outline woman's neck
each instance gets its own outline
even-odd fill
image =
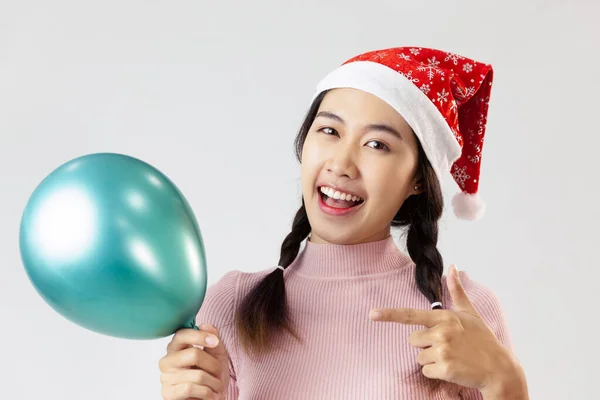
[[[391,229],[388,225],[387,229],[365,237],[360,237],[336,239],[331,239],[327,240],[320,236],[315,232],[311,232],[309,236],[307,241],[316,244],[348,245],[353,245],[374,242],[380,241],[385,239],[391,236]]]

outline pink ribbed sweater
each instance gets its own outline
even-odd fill
[[[422,375],[417,360],[418,350],[407,342],[411,332],[422,327],[386,322],[375,322],[369,319],[370,309],[378,307],[411,307],[430,310],[430,303],[418,290],[414,280],[414,264],[389,235],[385,240],[353,245],[316,244],[308,240],[296,259],[284,272],[288,303],[292,318],[304,342],[300,343],[287,334],[274,341],[276,351],[261,357],[249,357],[239,345],[233,323],[234,309],[253,284],[270,272],[273,268],[254,273],[246,273],[235,270],[227,273],[215,284],[208,288],[204,302],[197,316],[197,324],[210,323],[219,328],[222,340],[229,352],[231,378],[227,399],[251,400],[336,399],[352,400],[379,399],[482,399],[480,391],[441,381],[434,388],[426,382],[433,382]],[[490,290],[470,279],[461,271],[461,279],[471,300],[484,319],[504,344],[511,349],[510,338],[498,300]],[[452,305],[443,275],[444,309]]]

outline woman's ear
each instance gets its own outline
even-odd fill
[[[412,187],[411,194],[417,195],[423,193],[423,184],[421,179],[413,181],[413,185]]]

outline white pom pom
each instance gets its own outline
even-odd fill
[[[452,204],[454,209],[454,213],[459,219],[474,221],[479,219],[485,214],[485,204],[478,193],[470,194],[463,192],[459,192],[453,197]]]

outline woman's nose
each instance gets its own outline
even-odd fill
[[[327,170],[337,176],[346,176],[351,179],[355,178],[357,174],[357,167],[355,162],[354,157],[351,152],[341,147],[332,154],[328,162],[327,166]]]

